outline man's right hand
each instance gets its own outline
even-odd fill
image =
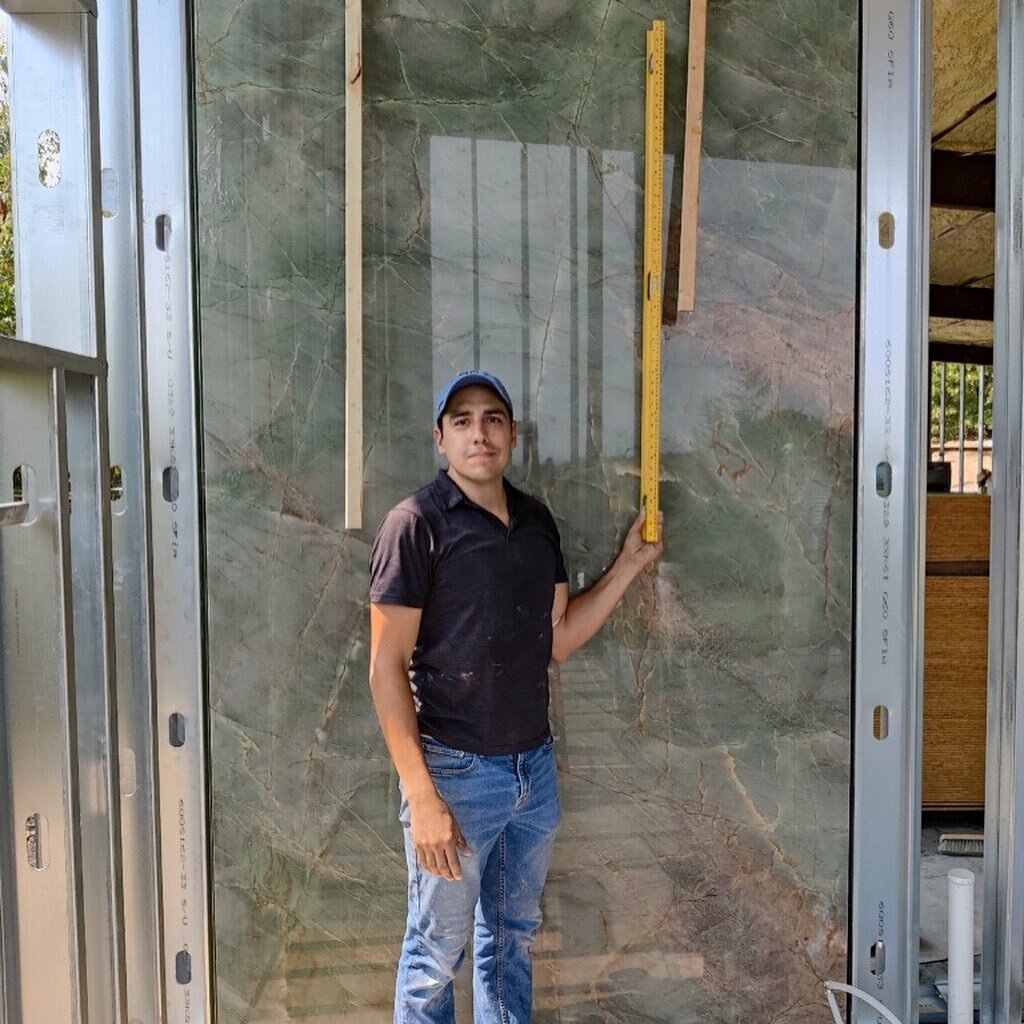
[[[434,786],[427,768],[408,673],[408,669],[418,634],[422,611],[418,608],[371,603],[370,614],[371,636],[370,685],[382,730],[409,804],[411,833],[420,863],[428,872],[450,881],[459,881],[462,877],[459,854],[471,852],[454,817]]]
[[[470,849],[452,813],[444,801],[436,793],[409,802],[411,834],[421,865],[429,872],[450,881],[460,881],[462,877],[459,853],[469,853]]]

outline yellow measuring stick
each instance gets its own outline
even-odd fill
[[[641,505],[648,510],[642,534],[646,541],[654,541],[658,538],[660,434],[661,327],[662,320],[664,151],[665,33],[665,21],[655,20],[647,36],[646,59],[646,92],[644,181],[642,356],[641,433]]]

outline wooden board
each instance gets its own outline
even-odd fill
[[[364,438],[363,421],[363,212],[363,136],[362,121],[363,107],[362,0],[345,0],[345,49],[346,71],[345,110],[345,313],[346,348],[345,407],[345,471],[344,524],[346,530],[361,530],[363,515]]]
[[[990,496],[979,494],[930,494],[927,498],[926,559],[928,563],[945,561],[964,562],[974,561],[987,564],[989,560],[990,532]]]
[[[695,308],[697,231],[699,215],[700,173],[704,104],[707,0],[691,0],[688,47],[688,68],[684,136],[678,295],[678,311],[691,312]]]
[[[987,683],[990,511],[990,496],[930,494],[927,499],[926,568],[924,647],[923,777],[922,802],[926,809],[976,809],[984,806]]]
[[[988,631],[988,577],[938,576],[926,578],[923,752],[923,779],[922,800],[925,808],[979,808],[984,806]]]

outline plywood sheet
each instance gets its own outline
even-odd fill
[[[940,142],[941,148],[963,153],[994,153],[996,144],[997,114],[996,101],[994,97],[986,102],[961,122],[941,136]]]
[[[995,223],[994,213],[936,208],[932,208],[930,215],[930,283],[941,285],[980,285],[991,287],[994,271]]]

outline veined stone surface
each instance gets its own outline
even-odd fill
[[[667,190],[678,203],[688,11],[585,0],[368,3],[365,8],[365,166],[366,530],[344,532],[344,11],[341,3],[198,0],[196,53],[203,398],[208,543],[217,994],[221,1021],[387,1022],[406,897],[396,783],[368,698],[367,556],[375,524],[388,507],[433,475],[432,396],[455,370],[479,363],[505,378],[524,426],[512,478],[552,505],[574,586],[590,584],[615,553],[637,506],[644,34],[652,17],[665,17],[668,31]],[[668,549],[658,572],[640,584],[596,640],[552,678],[552,707],[565,809],[537,952],[537,1022],[811,1022],[825,1019],[822,980],[845,975],[848,818],[856,187],[856,5],[787,0],[771,5],[738,0],[710,6],[697,310],[663,331],[663,503]]]

